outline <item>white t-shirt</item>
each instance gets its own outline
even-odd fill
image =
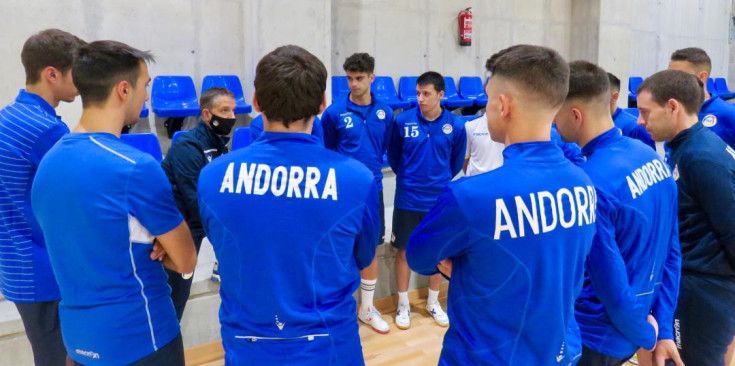
[[[465,128],[467,136],[467,146],[466,159],[470,159],[467,166],[466,176],[470,176],[480,174],[500,167],[503,163],[503,157],[502,153],[505,147],[504,144],[498,143],[492,140],[488,131],[486,114],[482,116],[466,123]]]

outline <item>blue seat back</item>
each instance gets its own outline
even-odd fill
[[[162,117],[176,117],[195,116],[199,114],[199,104],[193,80],[188,76],[156,76],[153,81],[151,96],[152,109],[158,115]]]
[[[485,96],[484,90],[481,78],[476,76],[468,77],[469,76],[464,76],[459,78],[459,89],[458,91],[460,96],[465,99],[469,99],[473,100],[483,96]]]
[[[376,76],[371,86],[371,90],[375,95],[376,97],[386,99],[397,99],[397,92],[392,77],[388,76]],[[414,92],[415,95],[415,89]]]
[[[706,88],[707,86],[707,91],[711,94],[715,94],[715,95],[719,94],[715,87],[715,84],[713,78],[708,78],[707,81]]]
[[[629,79],[629,83],[628,87],[629,92],[633,94],[637,94],[637,90],[640,85],[643,81],[643,77],[630,77]]]
[[[250,127],[241,127],[234,130],[231,147],[232,151],[249,146],[251,142]]]
[[[206,75],[202,82],[201,94],[213,87],[223,87],[234,93],[236,105],[235,112],[237,114],[245,114],[251,112],[252,108],[245,100],[244,93],[241,82],[238,76],[234,75]]]
[[[458,94],[458,93],[455,81],[453,77],[445,76],[444,79],[445,84],[444,99],[460,98]]]
[[[187,131],[189,130],[180,130],[175,132],[174,133],[172,137],[171,144],[172,146],[178,138],[185,133],[189,132]]]
[[[159,162],[163,160],[161,147],[156,135],[152,133],[131,133],[127,134],[121,134],[120,139],[133,147],[150,154]]]
[[[478,118],[482,116],[476,115],[469,115],[467,116],[458,116],[457,118],[463,122],[466,123],[473,120]]]
[[[399,88],[398,90],[400,99],[406,101],[410,102],[412,106],[417,105],[416,84],[418,77],[416,76],[403,76],[399,78]]]
[[[350,93],[350,91],[346,76],[331,76],[332,84],[332,99],[333,101],[341,98]]]
[[[139,118],[147,118],[149,115],[149,110],[147,106],[147,102],[144,102],[143,107],[139,115]]]
[[[720,93],[731,93],[733,92],[729,90],[726,79],[724,78],[716,78],[714,79],[715,85],[715,89]]]

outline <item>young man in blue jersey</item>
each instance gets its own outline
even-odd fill
[[[335,100],[322,114],[322,124],[325,147],[329,149],[354,158],[361,162],[372,171],[379,191],[378,202],[381,221],[381,228],[378,245],[384,244],[385,238],[385,220],[382,178],[383,157],[390,137],[390,125],[393,119],[393,112],[391,108],[373,97],[371,90],[371,84],[374,79],[374,58],[366,53],[355,53],[346,59],[343,66],[351,92],[340,100]],[[358,315],[359,320],[369,325],[378,333],[385,334],[389,332],[389,326],[382,318],[380,313],[373,305],[373,297],[378,277],[377,253],[370,265],[361,271],[360,296],[361,300]]]
[[[580,353],[579,336],[574,317],[573,305],[582,285],[584,264],[595,230],[596,195],[592,182],[581,169],[565,158],[560,148],[550,140],[551,124],[568,91],[569,68],[565,60],[554,50],[539,46],[517,45],[498,52],[486,63],[491,74],[486,90],[489,99],[486,110],[490,135],[495,141],[506,144],[503,166],[490,172],[452,182],[411,237],[406,254],[412,269],[422,274],[431,275],[440,272],[451,278],[448,306],[451,324],[445,336],[439,365],[572,365]]]
[[[588,161],[582,166],[594,183],[598,197],[596,225],[597,229],[587,262],[583,289],[575,304],[575,317],[580,328],[583,350],[578,366],[621,366],[640,348],[651,350],[659,343],[674,348],[673,315],[677,300],[681,260],[678,239],[677,214],[677,188],[669,169],[657,153],[639,141],[624,136],[614,123],[610,113],[610,87],[608,75],[602,68],[585,61],[570,62],[570,86],[566,99],[554,120],[565,140],[578,142]]]
[[[429,71],[418,77],[416,87],[418,106],[403,112],[396,117],[393,124],[388,149],[388,159],[391,167],[396,174],[396,185],[391,244],[397,249],[395,265],[397,288],[399,298],[395,321],[398,328],[407,330],[411,325],[408,289],[411,271],[406,260],[406,249],[409,237],[436,202],[439,195],[451,180],[463,168],[466,149],[466,135],[463,122],[450,112],[442,107],[440,102],[444,94],[444,79],[440,73]],[[438,325],[445,327],[449,325],[449,320],[438,300],[439,291],[442,278],[440,274],[433,274],[429,279],[429,290],[426,308]]]
[[[655,143],[652,139],[650,135],[643,126],[637,123],[637,117],[626,112],[617,106],[617,102],[619,97],[621,84],[620,79],[610,72],[607,73],[610,86],[610,93],[609,106],[615,126],[620,129],[623,135],[632,138],[639,140],[649,146],[655,151],[656,149]]]
[[[214,161],[201,171],[198,190],[202,222],[219,260],[221,305],[220,316],[222,338],[226,365],[364,365],[357,324],[355,320],[356,304],[352,295],[359,285],[359,271],[373,262],[379,229],[378,192],[373,173],[358,161],[324,148],[315,137],[310,135],[313,118],[326,107],[325,95],[327,72],[320,60],[302,48],[290,45],[277,48],[262,58],[256,68],[253,107],[264,115],[264,134],[247,148],[234,151]]]
[[[65,365],[67,356],[62,339],[58,316],[59,290],[49,261],[44,238],[31,209],[30,194],[31,183],[41,158],[61,137],[69,132],[68,128],[54,110],[61,101],[72,102],[77,94],[71,75],[71,67],[75,51],[85,43],[72,34],[56,29],[48,29],[31,36],[24,44],[20,57],[26,72],[26,85],[12,103],[0,110],[0,159],[2,167],[0,177],[0,232],[0,287],[4,297],[15,304],[23,322],[26,334],[30,342],[36,365]]]
[[[197,183],[200,171],[207,164],[228,151],[227,144],[231,132],[236,120],[234,111],[236,104],[233,93],[225,88],[219,87],[214,87],[205,91],[200,98],[201,120],[197,126],[179,138],[171,147],[161,165],[172,187],[173,192],[177,207],[182,214],[191,232],[191,233],[198,254],[205,235],[199,215],[197,192]],[[187,302],[189,298],[193,277],[193,273],[182,274],[167,269],[168,283],[171,288],[171,297],[179,320],[181,320]]]
[[[725,364],[725,352],[735,333],[735,319],[732,315],[735,307],[735,267],[735,183],[735,151],[711,130],[697,120],[702,98],[701,81],[682,71],[668,70],[654,74],[643,82],[638,89],[638,106],[641,118],[654,140],[667,142],[670,150],[669,163],[679,190],[678,208],[679,234],[682,257],[682,270],[679,295],[674,322],[675,340],[683,361],[686,365],[708,366]],[[659,355],[669,349],[658,346],[654,352],[654,357],[658,362],[667,355]]]
[[[678,50],[671,54],[669,66],[669,70],[677,70],[686,72],[695,76],[702,82],[702,89],[704,96],[704,101],[698,115],[699,120],[704,126],[709,128],[723,140],[727,144],[731,146],[735,146],[735,107],[717,96],[712,96],[708,91],[706,86],[708,80],[711,76],[711,71],[712,67],[711,60],[705,51],[699,48],[692,47]]]
[[[150,54],[115,41],[98,41],[81,48],[72,68],[73,77],[82,99],[83,113],[75,131],[63,137],[46,155],[38,168],[31,194],[33,209],[46,239],[49,256],[61,291],[60,316],[64,342],[70,357],[79,365],[184,365],[182,340],[175,310],[172,303],[164,267],[183,273],[193,272],[196,262],[196,251],[186,224],[176,207],[170,185],[158,163],[153,157],[122,142],[119,138],[123,126],[135,122],[148,96],[146,88],[150,80],[145,61],[153,60]]]

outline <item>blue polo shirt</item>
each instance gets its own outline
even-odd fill
[[[443,108],[439,117],[433,121],[429,121],[424,118],[419,108],[415,107],[399,114],[392,125],[391,137],[388,148],[388,159],[391,167],[396,174],[396,189],[394,206],[400,209],[421,212],[428,212],[442,191],[451,180],[463,167],[466,150],[466,136],[464,124],[454,114]]]
[[[579,355],[580,347],[573,306],[582,286],[584,264],[595,230],[596,193],[591,180],[581,169],[568,160],[552,141],[511,144],[504,149],[504,166],[490,172],[453,181],[443,192],[438,201],[411,236],[406,253],[409,266],[419,274],[430,275],[437,273],[437,263],[448,258],[453,260],[448,299],[449,328],[444,339],[439,365],[571,365]]]
[[[617,108],[612,116],[615,126],[621,130],[623,135],[632,138],[636,139],[644,143],[650,147],[655,151],[656,149],[655,143],[648,132],[645,127],[637,123],[638,118],[635,116],[622,110],[621,108]]]
[[[393,112],[391,108],[373,97],[371,104],[364,106],[357,105],[351,101],[348,95],[336,101],[326,109],[322,116],[322,127],[325,147],[336,152],[352,157],[366,165],[374,174],[376,183],[382,191],[382,179],[383,155],[386,153],[391,131],[390,126],[393,120]]]
[[[50,301],[60,299],[60,293],[49,260],[43,235],[31,208],[30,193],[32,182],[41,159],[46,153],[61,137],[69,132],[68,126],[56,115],[54,108],[38,95],[21,90],[13,103],[9,104],[0,111],[0,288],[4,297],[12,302],[27,303]]]
[[[161,263],[150,259],[154,237],[167,233],[179,225],[183,219],[176,207],[170,185],[158,162],[150,155],[128,145],[111,133],[73,133],[65,136],[47,154],[39,166],[31,194],[33,209],[46,238],[49,255],[61,290],[61,299],[59,313],[64,341],[69,357],[85,366],[130,364],[162,348],[179,334],[179,326],[167,283],[167,276]]]
[[[219,312],[226,363],[236,365],[360,365],[364,363],[355,315],[357,306],[352,295],[360,281],[359,271],[369,265],[374,257],[379,230],[378,193],[373,174],[361,162],[324,148],[315,137],[301,133],[266,132],[250,146],[224,155],[206,166],[199,176],[198,191],[202,222],[219,260],[221,307]]]
[[[719,97],[716,96],[709,99],[703,103],[699,113],[699,119],[704,126],[709,128],[723,140],[728,146],[735,146],[735,106],[728,103]]]
[[[260,114],[251,121],[250,127],[251,141],[252,142],[256,141],[263,133],[263,127],[264,129],[262,113]],[[318,116],[314,116],[314,118],[311,135],[316,137],[321,144],[323,141],[323,137],[322,124],[320,119]]]
[[[584,286],[575,306],[575,315],[580,328],[583,344],[589,348],[610,357],[619,358],[630,356],[639,348],[652,349],[657,339],[653,326],[647,323],[647,315],[652,312],[659,325],[658,339],[673,339],[673,315],[677,303],[681,260],[679,245],[677,210],[677,187],[670,170],[658,154],[639,141],[623,136],[618,128],[613,128],[588,142],[582,149],[588,161],[583,167],[594,183],[598,194],[597,232],[587,261]]]

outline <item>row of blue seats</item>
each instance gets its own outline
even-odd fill
[[[709,78],[707,81],[707,91],[713,96],[718,96],[724,99],[730,99],[735,97],[735,92],[730,91],[725,78]],[[643,77],[629,77],[629,101],[633,102],[637,101],[637,89],[643,81]]]
[[[200,112],[199,102],[192,77],[186,76],[158,76],[153,79],[151,95],[151,104],[153,112],[160,117],[177,117],[198,116]],[[234,93],[236,103],[235,114],[246,114],[252,112],[252,107],[246,102],[241,82],[237,75],[206,75],[202,81],[201,94],[213,87],[224,87]],[[140,118],[148,118],[149,111],[145,103]]]
[[[403,76],[399,78],[397,90],[392,77],[388,76],[376,76],[371,86],[371,90],[377,99],[382,101],[394,109],[404,109],[413,107],[417,105],[416,84],[417,76]],[[455,108],[475,106],[483,107],[488,103],[481,77],[464,76],[459,78],[459,89],[453,77],[444,77],[445,83],[445,91],[441,104],[448,108]],[[346,76],[332,76],[332,100],[343,97],[350,92]]]

